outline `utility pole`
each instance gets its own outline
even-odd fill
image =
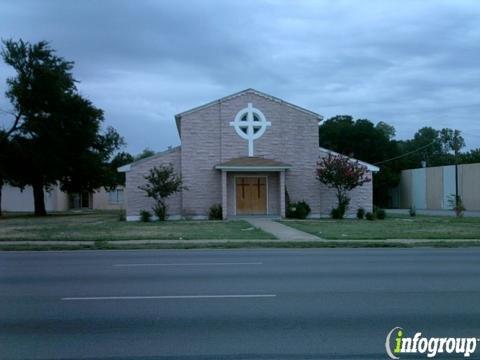
[[[460,205],[458,177],[458,155],[459,151],[464,144],[462,139],[458,130],[454,130],[453,134],[452,143],[452,147],[454,151],[455,163],[455,204],[457,208]]]
[[[458,184],[458,151],[456,146],[455,151],[455,205],[457,206],[459,205],[459,201]]]

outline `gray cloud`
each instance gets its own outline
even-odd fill
[[[453,127],[463,130],[469,147],[480,147],[480,127],[477,115],[480,111],[480,22],[480,4],[475,1],[400,1],[396,2],[364,1],[314,1],[310,2],[242,1],[27,1],[14,0],[0,3],[0,35],[4,38],[21,38],[33,42],[45,39],[64,57],[75,61],[75,75],[81,81],[78,89],[106,112],[106,124],[115,126],[125,137],[133,153],[147,146],[157,150],[179,143],[173,118],[174,114],[245,88],[253,87],[321,113],[326,117],[343,114],[394,124],[399,138],[410,137],[420,126]],[[10,70],[2,63],[0,69],[0,82],[2,89]],[[6,107],[6,99],[0,98],[0,107]]]

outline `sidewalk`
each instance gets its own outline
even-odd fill
[[[313,235],[293,228],[280,223],[268,218],[246,218],[245,220],[247,221],[255,227],[259,228],[264,231],[273,235],[279,240],[294,241],[321,241],[322,239],[318,237]]]

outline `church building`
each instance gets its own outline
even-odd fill
[[[151,168],[165,164],[172,164],[177,174],[181,175],[186,189],[169,197],[167,202],[169,219],[178,219],[182,218],[197,219],[207,218],[211,205],[222,204],[223,219],[249,215],[285,217],[286,201],[306,201],[311,208],[310,217],[328,216],[332,208],[336,206],[335,192],[316,179],[316,168],[318,160],[332,151],[319,147],[319,125],[322,115],[253,89],[248,89],[181,113],[175,116],[176,125],[181,141],[181,145],[122,167],[118,170],[126,173],[125,204],[128,220],[138,220],[140,211],[144,210],[151,211],[153,203],[139,187],[145,183],[145,177]],[[372,211],[372,181],[350,192],[349,215],[353,214],[361,207],[368,211]],[[367,176],[371,177],[378,167],[360,161],[368,170]]]

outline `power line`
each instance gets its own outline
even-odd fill
[[[375,163],[374,164],[374,165],[378,165],[391,161],[402,158],[411,154],[415,153],[424,149],[432,145],[438,141],[436,140],[435,140],[430,143],[421,147],[406,153],[392,158]]]

